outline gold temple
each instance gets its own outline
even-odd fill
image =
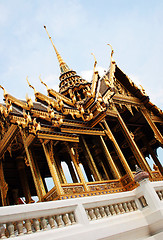
[[[132,190],[139,185],[134,180],[135,165],[137,165],[143,170],[149,173],[150,181],[159,181],[163,180],[163,169],[160,161],[157,155],[157,149],[163,146],[163,114],[161,110],[150,101],[143,88],[137,87],[132,80],[128,78],[117,65],[113,58],[113,50],[111,46],[111,59],[110,66],[106,73],[101,78],[96,68],[97,61],[94,55],[95,61],[92,81],[88,82],[81,77],[73,70],[68,67],[58,52],[45,26],[47,33],[56,53],[61,71],[59,87],[59,93],[50,88],[40,79],[47,89],[47,95],[40,93],[31,85],[27,79],[29,86],[33,88],[35,96],[35,103],[27,95],[25,100],[19,100],[6,92],[4,87],[0,86],[4,92],[5,103],[0,105],[0,185],[1,195],[0,204],[3,206],[8,205],[19,204],[22,197],[24,197],[27,204],[33,201],[32,196],[38,196],[39,202],[46,201],[83,197],[107,194]],[[46,185],[45,179],[50,177],[53,179],[54,187],[49,191]],[[72,179],[71,183],[67,180],[63,162],[66,166]],[[149,156],[153,159],[154,165],[154,169],[152,169],[147,160]]]

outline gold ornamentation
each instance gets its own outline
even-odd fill
[[[25,155],[24,159],[26,166],[29,167],[30,166],[29,161],[29,160]]]
[[[83,193],[84,191],[83,187],[81,186],[73,186],[75,187],[71,186],[73,187],[63,187],[64,193],[69,195],[72,194],[70,195],[77,193]]]
[[[49,34],[46,28],[46,26],[44,26],[44,27],[51,42],[57,56],[58,61],[61,69],[61,72],[66,72],[70,70],[69,68],[63,60],[59,53],[58,52]]]
[[[30,84],[28,80],[28,76],[27,75],[26,79],[29,86],[29,87],[33,89],[35,94],[37,93],[36,89]]]
[[[32,99],[28,97],[28,94],[26,94],[26,100],[28,105],[30,109],[33,108],[33,103]]]
[[[24,109],[23,110],[23,115],[26,120],[26,123],[27,125],[32,122],[32,120],[29,112],[28,111],[28,115]]]
[[[50,147],[49,152],[50,158],[52,163],[54,164],[54,158],[53,145],[53,141],[51,139],[50,144],[50,145],[49,149]]]
[[[2,204],[3,206],[7,205],[6,199],[8,190],[8,185],[5,180],[4,175],[2,161],[0,161],[0,188],[1,194]]]

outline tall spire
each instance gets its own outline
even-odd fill
[[[57,56],[58,61],[60,66],[61,73],[62,73],[66,72],[70,70],[66,63],[65,63],[60,55],[57,50],[48,32],[46,28],[46,26],[44,26],[45,29],[51,42]]]

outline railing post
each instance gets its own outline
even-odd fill
[[[140,168],[136,167],[136,171],[135,178],[134,176],[135,181],[139,182],[140,186],[137,189],[138,193],[140,191],[142,195],[139,198],[139,200],[142,206],[142,208],[149,207],[149,212],[146,212],[142,211],[148,223],[151,234],[153,235],[157,233],[162,231],[163,221],[162,209],[162,205],[161,201],[158,196],[152,184],[149,180],[149,175],[147,172],[143,172]]]
[[[89,222],[84,206],[80,203],[79,203],[76,208],[74,214],[75,212],[75,219],[77,223],[80,223],[85,225],[89,224]]]

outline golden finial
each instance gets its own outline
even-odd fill
[[[61,71],[64,72],[70,69],[68,67],[66,64],[63,60],[59,53],[58,52],[51,38],[51,37],[48,32],[46,26],[44,26],[44,27],[51,42],[57,56],[57,58],[59,62],[60,68],[61,66]]]
[[[43,82],[41,78],[41,74],[39,77],[39,78],[41,82],[47,89],[48,90],[49,89],[46,83]]]
[[[4,87],[3,88],[0,84],[0,88],[4,91],[5,90]]]
[[[30,84],[28,80],[28,76],[27,75],[26,79],[29,86],[30,87],[34,90],[35,94],[37,92],[35,88]]]
[[[0,85],[0,87],[4,92],[4,98],[7,93],[3,86]]]
[[[94,66],[94,70],[97,64],[97,61],[95,56],[92,52],[91,55],[93,55],[95,61]]]
[[[34,89],[34,87],[30,84],[28,80],[28,76],[27,75],[26,79],[29,86],[30,87]]]
[[[111,48],[111,59],[113,56],[114,50],[113,49],[111,45],[112,44],[106,44],[109,45]]]

